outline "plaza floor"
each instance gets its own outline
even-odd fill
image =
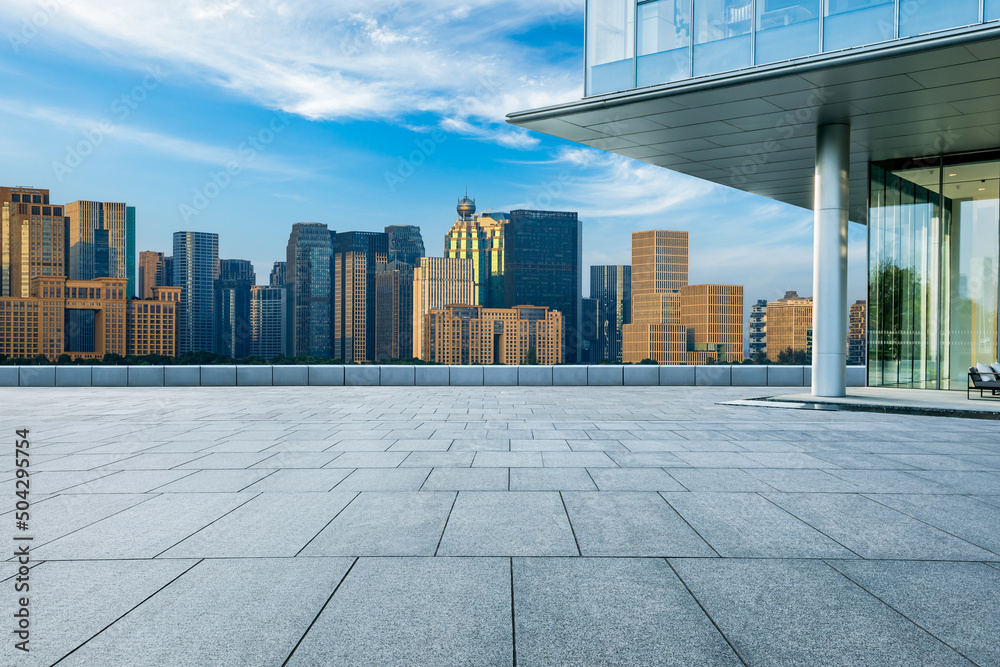
[[[753,388],[589,387],[234,387],[230,388],[0,389],[0,428],[6,430],[0,508],[4,548],[13,554],[16,537],[31,536],[30,654],[17,651],[5,627],[0,664],[113,666],[266,665],[870,665],[1000,665],[1000,423],[970,419],[720,405],[775,393]],[[31,511],[28,531],[15,530],[14,432],[30,428]],[[0,562],[0,612],[12,629],[17,565]]]

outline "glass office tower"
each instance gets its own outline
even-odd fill
[[[623,326],[631,322],[632,291],[631,282],[631,265],[591,265],[590,284],[591,298],[597,300],[597,333],[594,360],[621,363],[622,359],[622,340]]]
[[[182,288],[178,313],[177,327],[178,331],[177,348],[178,355],[193,351],[215,351],[215,307],[214,292],[215,282],[219,276],[218,235],[214,233],[192,232],[175,232],[173,236],[173,285]]]
[[[869,385],[924,388],[965,389],[968,368],[976,363],[992,363],[998,359],[998,271],[1000,267],[1000,152],[983,154],[949,155],[926,159],[877,163],[871,165],[871,206],[869,220]]]
[[[329,357],[331,353],[332,251],[332,232],[324,223],[295,223],[286,246],[286,261],[285,276],[287,291],[288,320],[287,325],[287,345],[291,356],[305,355],[319,357]]]

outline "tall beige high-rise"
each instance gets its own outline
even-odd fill
[[[31,279],[37,276],[54,277],[66,275],[66,262],[68,258],[64,257],[64,237],[67,225],[63,206],[50,204],[49,191],[45,189],[0,187],[0,296],[29,298]]]
[[[68,220],[68,275],[71,280],[91,280],[102,277],[126,278],[129,282],[126,291],[127,299],[135,295],[135,259],[134,255],[135,207],[120,202],[76,201],[65,205]]]
[[[143,299],[153,299],[153,287],[165,286],[164,276],[165,264],[165,253],[153,251],[140,251],[139,256],[138,285],[138,296]]]
[[[804,351],[810,355],[812,350],[813,301],[811,297],[802,299],[795,291],[788,291],[782,299],[767,304],[767,338],[766,345],[767,359],[777,362],[779,353],[790,348],[794,351]]]
[[[432,310],[439,310],[451,305],[475,305],[475,276],[473,259],[463,258],[425,258],[420,258],[420,264],[414,268],[413,297],[413,357],[423,359],[423,318]]]
[[[710,360],[735,362],[743,360],[743,287],[735,285],[688,285],[688,232],[654,230],[633,233],[632,241],[632,323],[623,326],[623,361],[629,364],[651,359],[661,364],[703,364]]]

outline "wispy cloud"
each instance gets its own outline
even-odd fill
[[[264,106],[316,119],[403,118],[411,113],[436,113],[448,129],[516,148],[532,148],[536,144],[526,133],[503,124],[503,116],[513,109],[565,101],[581,95],[581,76],[577,62],[555,62],[541,50],[524,44],[513,37],[528,28],[566,20],[582,20],[583,2],[567,6],[566,0],[472,0],[458,4],[437,0],[338,0],[335,4],[322,0],[175,0],[76,0],[66,3],[38,37],[54,48],[85,47],[91,58],[98,52],[117,64],[141,59],[170,63],[171,71],[209,82]],[[3,0],[0,13],[14,22],[38,10],[35,0]]]

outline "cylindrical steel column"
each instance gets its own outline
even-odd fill
[[[831,124],[817,127],[814,215],[814,258],[812,362],[812,395],[824,397],[841,397],[846,395],[846,370],[848,319],[847,296],[847,276],[850,140],[850,126],[845,124]]]

